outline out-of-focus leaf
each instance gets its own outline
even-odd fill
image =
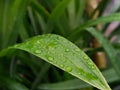
[[[70,31],[69,38],[71,39],[78,36],[79,35],[81,31],[85,30],[85,28],[96,25],[100,23],[106,23],[116,21],[120,21],[120,13],[114,13],[116,14],[112,14],[108,16],[104,16],[94,20],[90,20],[85,23],[77,28],[71,32]]]
[[[12,90],[29,90],[29,89],[20,83],[16,81],[6,77],[1,77],[0,75],[0,83],[7,88],[7,89]],[[8,87],[6,87],[6,86],[7,86]]]
[[[90,85],[78,79],[74,79],[72,80],[64,81],[62,82],[49,84],[45,84],[39,85],[38,89],[39,89],[42,90],[40,89],[45,90],[55,90],[59,89],[59,90],[74,89],[82,89],[88,87],[92,87]],[[114,69],[109,69],[107,70],[106,70],[102,72],[108,82],[111,83],[119,80],[119,78],[116,73]]]
[[[3,19],[0,19],[2,23],[2,27],[0,27],[2,31],[2,48],[6,47],[16,42],[17,37],[19,28],[19,26],[21,23],[22,17],[24,14],[26,10],[28,5],[29,5],[30,1],[31,0],[23,0],[25,1],[21,0],[6,0],[2,2],[2,3],[4,6],[4,7],[0,9],[3,9],[3,13],[0,14],[3,14],[3,17],[0,17],[1,18]],[[1,3],[1,0],[0,2]]]
[[[2,44],[4,42],[5,38],[4,39],[5,35],[6,32],[4,31],[6,31],[8,26],[7,27],[9,18],[8,14],[9,16],[8,12],[9,13],[8,11],[10,11],[10,7],[12,3],[11,0],[7,1],[9,0],[0,0],[0,14],[1,12],[0,17],[0,40]],[[3,46],[1,43],[0,48],[1,50],[3,47]]]
[[[92,87],[90,85],[78,79],[73,79],[75,80],[70,80],[62,82],[50,84],[45,84],[39,85],[38,89],[41,90],[41,89],[44,90],[65,90],[69,89],[67,90],[72,89],[80,89],[88,87]]]
[[[107,23],[116,21],[120,21],[120,13],[114,13],[116,14],[107,15],[109,16],[104,16],[94,20],[91,20],[80,26],[83,27],[88,27],[99,24],[100,23]]]
[[[76,9],[75,4],[76,0],[71,0],[71,2],[69,4],[67,9],[68,13],[69,20],[70,28],[73,29],[75,25],[76,12]]]
[[[66,39],[57,35],[51,34],[47,34],[45,35],[39,36],[32,38],[25,42],[20,44],[18,44],[12,47],[8,48],[9,49],[18,49],[26,51],[32,54],[41,58],[46,61],[67,72],[74,76],[75,76],[88,83],[102,90],[111,90],[108,85],[106,81],[102,75],[99,70],[89,57],[81,50],[76,46],[72,43]],[[5,55],[7,50],[4,50],[0,52],[0,56]]]
[[[42,66],[42,70],[38,73],[36,78],[32,84],[31,89],[31,90],[35,90],[38,85],[41,81],[44,76],[50,67],[50,64],[46,63],[45,63],[43,68]]]
[[[28,11],[31,22],[32,28],[33,26],[33,30],[36,36],[37,34],[38,36],[38,30],[37,26],[34,15],[33,16],[33,11],[31,7],[28,7]]]
[[[106,38],[99,32],[93,28],[87,28],[86,30],[94,36],[101,44],[105,50],[110,59],[111,62],[114,68],[118,74],[119,76],[120,74],[119,70],[120,68],[120,64],[119,66],[120,61],[117,57],[117,53],[115,49],[114,50],[114,46],[113,48],[112,46]]]
[[[39,25],[41,29],[41,33],[45,33],[46,25],[45,21],[41,15],[37,12],[35,12],[36,17],[38,21]]]
[[[106,7],[103,13],[103,15],[108,15],[117,11],[120,7],[120,1],[118,0],[110,0],[108,4],[107,6],[106,4]],[[105,0],[105,1],[106,1],[107,0]]]
[[[85,8],[86,8],[86,1],[88,0],[78,0],[79,4],[78,11],[76,15],[76,23],[77,25],[75,26],[79,26],[80,24],[80,22],[82,18],[81,17],[83,16]]]
[[[52,31],[53,27],[55,22],[58,21],[58,20],[60,17],[64,12],[67,6],[71,0],[64,0],[60,2],[59,3],[53,10],[48,20],[46,29],[46,33],[48,33]]]
[[[38,2],[36,0],[32,0],[31,5],[34,11],[35,10],[36,11],[46,20],[48,19],[50,15],[48,11]]]

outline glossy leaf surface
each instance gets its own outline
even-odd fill
[[[37,36],[35,37],[30,39],[23,43],[15,45],[15,46],[9,48],[13,48],[23,50],[28,52],[34,55],[39,57],[48,62],[65,71],[69,73],[74,76],[75,76],[84,81],[102,90],[111,90],[108,85],[106,81],[99,70],[98,69],[89,57],[81,50],[75,45],[66,39],[60,36],[52,34],[45,34],[47,35]]]

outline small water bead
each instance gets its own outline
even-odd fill
[[[56,62],[58,61],[53,61],[54,64],[58,63]]]
[[[63,68],[64,68],[64,65],[61,64],[60,67]]]
[[[88,60],[89,58],[90,57],[87,56],[83,57],[84,59]]]
[[[90,67],[93,69],[95,69],[95,66]]]
[[[96,67],[92,64],[94,63],[88,63],[91,67],[93,69]]]
[[[53,58],[49,56],[47,59],[50,61],[53,61]]]
[[[87,64],[92,65],[94,65],[90,62]]]
[[[48,46],[45,48],[53,50],[54,48],[50,46]]]
[[[46,47],[48,49],[52,49],[53,51],[56,47],[56,44],[52,42],[53,43],[49,43]]]
[[[70,67],[66,67],[66,71],[69,72],[73,71],[72,70],[72,68]]]
[[[36,55],[37,54],[40,54],[42,52],[39,50],[35,50]]]
[[[80,75],[82,75],[82,73],[77,73]]]
[[[71,50],[67,49],[64,51],[68,52]]]

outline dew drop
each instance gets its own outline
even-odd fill
[[[48,59],[50,61],[54,60],[53,59],[53,58],[49,56]]]
[[[52,62],[55,64],[58,62],[56,61]]]
[[[93,69],[96,67],[92,64],[94,63],[89,62],[88,65]]]
[[[93,66],[90,68],[95,69],[95,67]]]
[[[36,54],[40,54],[42,52],[40,50],[36,50],[35,52]]]
[[[72,68],[70,67],[66,67],[66,71],[69,72],[73,71],[72,70]]]
[[[93,70],[95,67],[92,63],[88,63],[91,67]]]
[[[63,68],[64,68],[64,65],[61,64],[60,67]]]
[[[55,43],[51,43],[47,46],[45,47],[48,49],[52,49],[53,51],[56,45]]]
[[[71,50],[67,49],[64,51],[68,52]]]
[[[91,62],[87,63],[91,66],[93,65]]]
[[[88,60],[90,58],[86,56],[82,58],[84,58],[84,59]]]

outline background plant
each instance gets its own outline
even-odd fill
[[[32,0],[1,0],[0,3],[0,42],[1,42],[0,46],[0,50],[12,45],[22,42],[34,36],[39,35],[50,33],[60,35],[66,38],[71,41],[83,50],[84,50],[87,55],[92,58],[93,54],[97,52],[101,51],[106,53],[107,61],[108,62],[107,67],[102,70],[101,71],[112,88],[119,84],[119,67],[120,69],[119,62],[119,22],[109,35],[106,35],[106,33],[110,31],[108,27],[113,24],[107,24],[114,21],[120,21],[119,6],[119,0],[117,3],[116,7],[111,9],[112,10],[106,13],[107,7],[112,3],[108,4],[110,0],[105,0],[101,1],[96,9],[91,14],[91,16],[88,15],[86,9],[86,4],[88,0],[43,0],[36,1]],[[0,86],[1,90],[6,90],[7,88],[13,90],[30,90],[28,89],[34,90],[38,89],[39,90],[47,89],[51,90],[60,88],[61,90],[65,89],[80,90],[84,89],[88,90],[88,88],[91,90],[95,88],[87,84],[65,72],[57,68],[52,65],[41,60],[35,56],[26,52],[21,51],[17,50],[17,51],[12,50],[5,56],[0,58]],[[96,48],[92,48],[90,44],[94,36],[101,44],[101,46]],[[103,23],[101,32],[96,31],[96,26],[100,23]],[[93,20],[92,16],[94,15],[97,10],[99,10],[99,14],[98,19]],[[111,14],[111,12],[115,12],[115,14]],[[104,37],[104,34],[109,37]],[[108,42],[110,39],[112,43]],[[107,15],[109,16],[102,16]]]

